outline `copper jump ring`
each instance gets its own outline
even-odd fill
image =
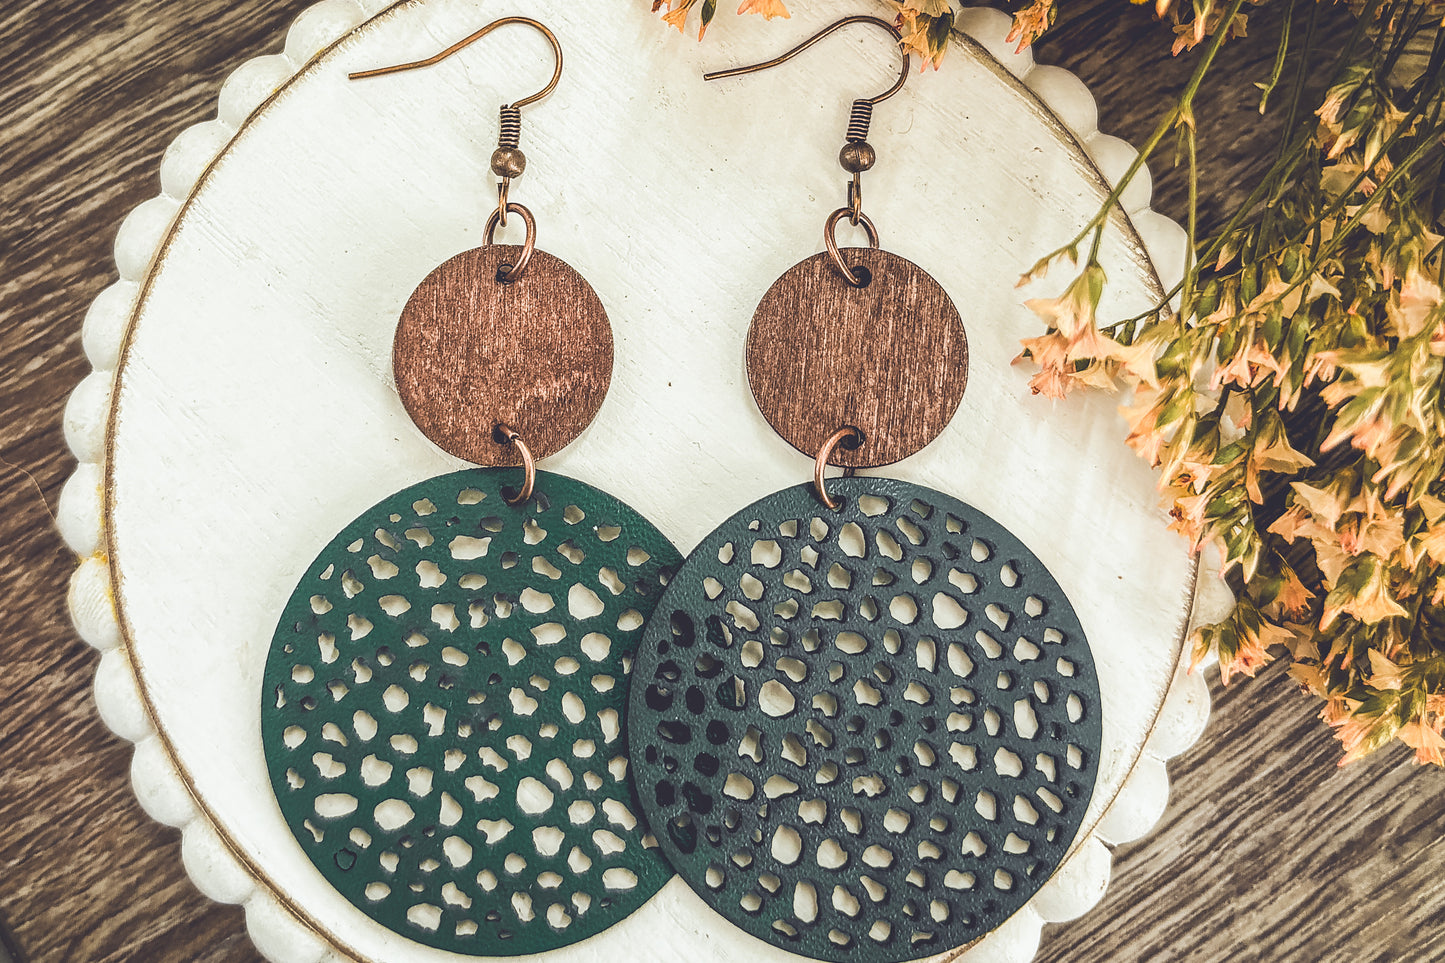
[[[521,456],[524,478],[522,486],[514,497],[503,497],[509,505],[520,505],[530,499],[533,493],[536,477],[535,461],[530,450],[517,431],[507,424],[498,424],[493,434],[500,443],[510,443],[516,447]]]
[[[837,510],[842,504],[841,500],[832,498],[827,492],[825,473],[835,448],[840,444],[850,449],[856,449],[863,443],[864,437],[862,432],[856,427],[850,425],[840,428],[827,438],[819,450],[815,460],[814,485],[820,500],[829,510]],[[846,441],[852,439],[851,445]]]
[[[860,172],[854,172],[848,187],[849,220],[852,225],[858,226],[863,217],[862,206],[862,193],[861,176]]]
[[[519,214],[523,219],[526,229],[525,241],[518,261],[501,277],[502,281],[511,282],[518,279],[531,261],[535,246],[536,225],[534,217],[525,206],[515,203],[508,203],[505,208],[512,213]],[[493,211],[486,224],[485,235],[485,243],[489,245],[493,243],[493,238],[501,219],[501,212]]]
[[[862,288],[865,284],[865,279],[861,278],[844,261],[837,243],[836,234],[837,226],[842,219],[852,219],[852,212],[846,207],[837,210],[830,215],[825,226],[825,242],[828,253],[850,286]],[[870,249],[879,249],[879,237],[876,227],[868,216],[859,212],[858,221],[867,233]]]

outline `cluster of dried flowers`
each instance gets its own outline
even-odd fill
[[[1195,632],[1194,659],[1217,654],[1223,679],[1255,673],[1276,646],[1289,651],[1292,677],[1325,702],[1321,718],[1336,730],[1347,763],[1397,738],[1415,750],[1417,761],[1445,765],[1445,297],[1438,188],[1445,159],[1445,33],[1440,32],[1440,3],[1357,2],[1354,35],[1325,44],[1307,29],[1278,159],[1223,230],[1199,239],[1193,229],[1195,142],[1192,102],[1223,40],[1240,28],[1240,0],[1197,10],[1185,47],[1205,43],[1195,75],[1140,157],[1173,132],[1191,171],[1190,259],[1176,304],[1100,328],[1096,313],[1105,278],[1094,256],[1111,204],[1066,247],[1040,261],[1026,279],[1093,243],[1080,275],[1059,298],[1030,302],[1049,327],[1043,336],[1026,340],[1022,356],[1040,365],[1031,383],[1036,392],[1060,398],[1076,387],[1131,390],[1128,443],[1160,472],[1160,490],[1175,527],[1195,550],[1217,546],[1239,602],[1225,620]],[[1307,71],[1331,70],[1332,82],[1321,104],[1303,102]],[[1401,70],[1408,56],[1428,55],[1422,69]],[[1291,40],[1283,34],[1277,64],[1284,65]],[[1267,95],[1280,81],[1280,67],[1264,87]]]
[[[1293,56],[1295,81],[1273,109],[1286,111],[1278,158],[1226,225],[1209,237],[1196,237],[1196,135],[1193,103],[1222,43],[1245,31],[1244,0],[1194,0],[1185,11],[1158,0],[1157,13],[1173,21],[1176,53],[1198,47],[1194,74],[1099,213],[1068,244],[1039,261],[1023,280],[1035,280],[1060,261],[1084,266],[1060,297],[1028,302],[1048,325],[1045,334],[1024,340],[1021,358],[1039,366],[1030,384],[1036,393],[1060,399],[1076,388],[1125,391],[1128,444],[1159,471],[1163,504],[1194,552],[1215,545],[1239,602],[1228,618],[1195,632],[1194,661],[1217,654],[1223,679],[1253,674],[1277,652],[1288,650],[1293,678],[1319,698],[1349,762],[1397,738],[1415,750],[1417,761],[1445,765],[1445,339],[1445,238],[1441,234],[1445,156],[1445,0],[1348,0],[1357,20],[1352,35],[1323,37],[1315,28],[1321,0],[1285,17],[1305,27],[1281,31],[1273,75],[1261,81],[1263,113]],[[1096,254],[1121,192],[1156,149],[1171,136],[1190,175],[1189,252],[1184,279],[1154,311],[1101,325],[1097,312],[1106,279]],[[893,0],[906,45],[935,67],[945,52],[954,14],[948,0]],[[1052,25],[1063,0],[1021,0],[1011,39],[1027,46]],[[695,4],[707,26],[716,0],[653,0],[679,30]],[[1306,79],[1323,71],[1332,79],[1323,103],[1307,102]],[[781,0],[743,0],[740,11],[787,16]]]

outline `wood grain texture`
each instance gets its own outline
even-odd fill
[[[179,5],[158,0],[23,0],[0,11],[0,252],[0,506],[0,609],[7,617],[0,643],[0,911],[23,961],[256,961],[239,909],[210,902],[191,886],[182,868],[178,833],[152,822],[137,804],[129,784],[130,747],[110,734],[97,716],[91,686],[97,656],[73,634],[65,608],[65,585],[75,562],[51,525],[50,511],[73,464],[60,430],[66,396],[89,369],[80,349],[80,325],[89,303],[116,276],[110,248],[119,222],[140,200],[154,193],[159,159],[170,140],[187,126],[214,115],[217,85],[243,56],[279,47],[285,26],[306,6],[304,0]]]
[[[764,295],[753,318],[747,338],[747,372],[753,396],[766,419],[785,440],[806,455],[816,455],[831,435],[847,425],[863,432],[862,444],[836,446],[831,461],[841,466],[870,467],[893,464],[923,448],[940,434],[956,411],[968,380],[968,345],[963,325],[951,298],[926,269],[890,252],[865,248],[843,249],[844,261],[855,274],[866,271],[867,283],[860,288],[849,284],[829,253],[814,255],[785,272]]]
[[[494,435],[503,424],[514,429],[538,460],[565,448],[592,421],[607,392],[613,364],[613,338],[605,309],[589,283],[565,262],[540,250],[533,251],[523,273],[511,282],[500,278],[525,255],[519,246],[496,244],[464,252],[447,260],[423,280],[402,311],[392,352],[398,394],[414,422],[431,441],[455,456],[483,466],[514,466],[522,463],[517,448]]]
[[[64,609],[64,585],[73,563],[51,527],[47,510],[72,466],[59,430],[66,394],[88,370],[79,348],[80,321],[91,298],[115,276],[109,249],[121,216],[153,192],[161,151],[182,128],[212,115],[218,81],[244,58],[279,49],[285,27],[309,0],[17,0],[0,13],[0,206],[7,214],[0,222],[0,458],[0,604],[8,617],[0,646],[0,911],[24,959],[35,961],[256,961],[238,909],[210,904],[185,881],[176,834],[149,821],[133,799],[127,775],[129,750],[100,725],[89,690],[96,657],[71,631]],[[1046,931],[1040,961],[1424,961],[1445,959],[1445,885],[1439,872],[1445,831],[1441,772],[1415,768],[1395,749],[1337,771],[1338,747],[1314,718],[1313,705],[1277,667],[1216,693],[1215,717],[1199,746],[1172,764],[1173,802],[1154,835],[1118,851],[1113,881],[1102,905],[1080,921]],[[1168,59],[1166,33],[1143,14],[1114,0],[1072,1],[1085,15],[1065,23],[1038,58],[1076,71],[1100,99],[1102,130],[1138,141],[1188,73],[1188,63]],[[1268,162],[1274,136],[1255,116],[1251,80],[1266,78],[1273,48],[1267,41],[1230,44],[1202,111],[1206,223],[1216,223],[1248,175]],[[1176,217],[1182,213],[1183,177],[1167,171],[1157,178],[1156,208]],[[1068,43],[1091,43],[1088,54],[1068,54]],[[1250,32],[1264,36],[1265,8]]]

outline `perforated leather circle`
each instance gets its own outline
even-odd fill
[[[633,678],[628,738],[639,799],[668,859],[696,892],[739,927],[782,948],[824,960],[909,960],[960,946],[988,932],[1020,907],[1054,871],[1077,833],[1095,783],[1101,739],[1099,690],[1088,644],[1067,598],[1033,553],[996,522],[952,497],[902,481],[857,477],[828,483],[844,503],[837,512],[823,508],[810,484],[775,493],[735,515],[700,544],[673,578],[648,625]]]
[[[617,499],[575,480],[539,471],[534,499],[518,508],[505,504],[501,488],[521,482],[519,470],[474,469],[433,478],[394,495],[362,514],[325,547],[300,580],[278,623],[266,667],[261,709],[263,743],[273,787],[286,822],[318,870],[354,905],[395,932],[443,949],[489,957],[540,952],[589,937],[636,910],[672,875],[639,821],[623,745],[627,676],[644,622],[681,557],[655,528]]]

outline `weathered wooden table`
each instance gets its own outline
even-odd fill
[[[134,800],[128,780],[129,750],[98,722],[90,690],[96,656],[70,629],[62,594],[73,560],[52,527],[49,513],[72,464],[59,431],[64,398],[87,370],[79,346],[80,317],[111,276],[110,244],[120,217],[153,191],[160,153],[177,132],[211,112],[217,83],[240,60],[277,47],[284,29],[306,1],[22,0],[0,15],[0,211],[0,306],[0,500],[0,610],[8,616],[0,645],[0,915],[24,960],[254,960],[239,910],[207,902],[185,879],[174,832],[151,823]],[[1115,878],[1102,904],[1082,920],[1044,936],[1043,960],[1445,960],[1445,887],[1436,868],[1445,816],[1438,803],[1442,773],[1413,768],[1398,748],[1341,771],[1333,766],[1339,751],[1283,671],[1275,668],[1216,693],[1215,716],[1202,742],[1171,765],[1172,805],[1153,836],[1116,852]],[[1168,59],[1166,35],[1141,12],[1113,0],[1073,4],[1076,14],[1037,55],[1078,72],[1100,101],[1102,130],[1139,142],[1164,99],[1187,76],[1187,64]],[[1232,44],[1201,119],[1210,162],[1204,178],[1206,224],[1226,208],[1240,174],[1259,167],[1272,147],[1272,131],[1254,115],[1251,79],[1267,75],[1272,45]],[[1155,209],[1180,217],[1182,190],[1178,178],[1156,170]]]

